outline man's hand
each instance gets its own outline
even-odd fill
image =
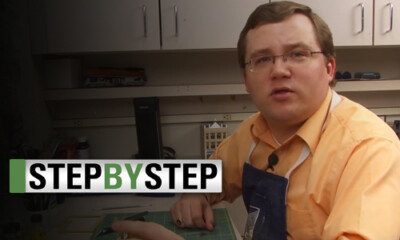
[[[205,228],[211,231],[214,229],[214,215],[211,206],[208,202],[203,194],[183,194],[180,200],[173,205],[170,210],[173,221],[176,225],[180,227],[197,228]]]
[[[115,231],[128,234],[128,239],[156,240],[164,239],[173,240],[184,240],[184,238],[167,229],[161,225],[153,222],[147,222],[137,221],[123,220],[121,221],[117,221],[112,224],[112,229]]]

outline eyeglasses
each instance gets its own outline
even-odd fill
[[[266,72],[270,71],[277,57],[282,57],[283,61],[288,64],[292,66],[297,66],[302,65],[308,62],[313,54],[324,54],[324,53],[320,51],[300,50],[294,50],[287,53],[280,55],[273,56],[271,55],[264,55],[251,58],[248,62],[244,63],[249,67],[249,72]]]

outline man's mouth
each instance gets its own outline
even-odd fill
[[[291,89],[287,88],[276,88],[275,90],[274,88],[271,94],[272,95],[284,94],[288,93],[293,92]]]

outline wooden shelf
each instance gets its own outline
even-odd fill
[[[334,89],[335,91],[340,92],[366,92],[387,91],[399,91],[400,89],[400,80],[346,80],[342,81],[338,81]]]
[[[68,89],[46,90],[44,95],[46,100],[78,100],[101,99],[121,99],[143,97],[167,97],[190,96],[201,96],[224,95],[238,95],[247,94],[247,93],[243,84],[220,84],[216,85],[190,85],[168,86],[153,86],[131,87],[107,88],[92,88],[72,89]]]
[[[59,89],[45,90],[44,95],[46,101],[73,100],[84,100],[107,99],[125,99],[143,97],[173,97],[196,96],[234,95],[246,95],[247,93],[243,84],[216,84],[214,85],[190,85],[168,86],[153,86],[131,87],[105,88],[93,88],[71,89]],[[353,81],[338,81],[336,86],[334,89],[338,92],[366,92],[389,91],[400,91],[400,80],[377,80],[359,81],[355,80]]]
[[[73,119],[53,120],[53,128],[74,128],[97,127],[124,126],[131,126],[136,124],[135,117],[114,117],[112,118],[97,118],[77,119]],[[160,119],[161,124],[172,124],[195,123],[210,122],[210,119],[220,122],[240,122],[248,118],[253,112],[233,113],[229,114],[230,118],[229,121],[223,117],[227,114],[195,114],[175,115],[161,116]],[[400,108],[370,108],[371,111],[378,115],[385,116],[388,123],[393,123],[393,121],[399,119],[400,113]]]

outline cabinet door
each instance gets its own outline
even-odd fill
[[[375,21],[374,44],[377,45],[400,45],[400,2],[391,0],[375,0]]]
[[[52,53],[75,52],[121,51],[137,50],[160,49],[159,26],[159,15],[158,0],[120,0],[116,1],[104,0],[46,0],[46,11],[48,52]]]
[[[373,30],[373,0],[339,0],[335,1],[327,0],[322,1],[320,0],[297,0],[296,2],[310,6],[329,26],[332,32],[335,46],[372,46]],[[278,0],[272,0],[273,2]]]
[[[196,49],[219,48],[236,48],[237,41],[241,30],[244,26],[249,14],[259,5],[268,1],[255,0],[249,1],[235,0],[160,0],[161,8],[162,49]]]

